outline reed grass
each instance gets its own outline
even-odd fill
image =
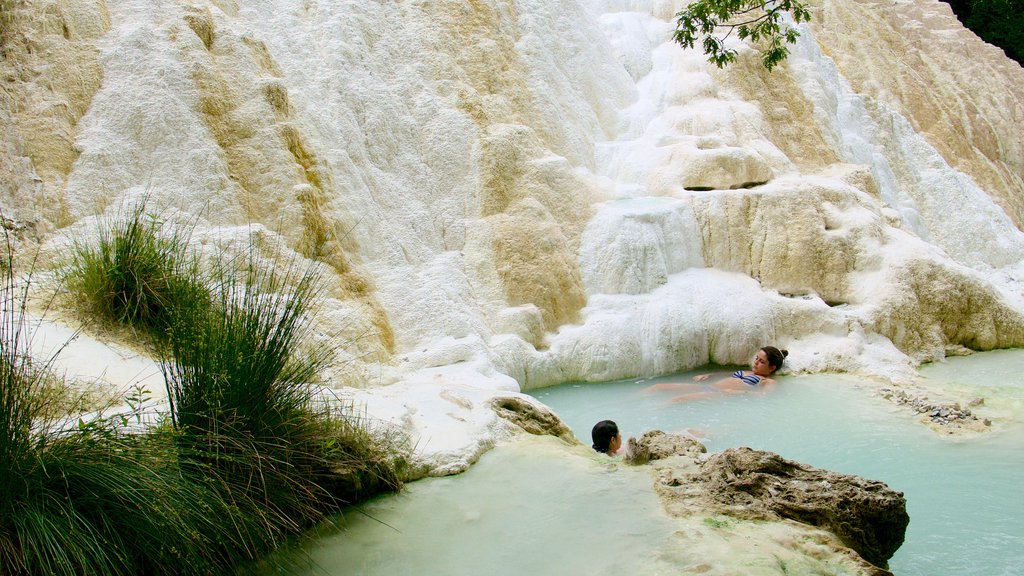
[[[50,373],[49,362],[35,363],[30,353],[32,333],[27,311],[29,281],[19,282],[14,273],[13,252],[8,240],[0,276],[0,575],[68,575],[201,574],[222,573],[238,563],[225,561],[225,549],[233,549],[238,536],[231,524],[237,516],[218,493],[200,483],[182,482],[176,445],[169,427],[157,428],[144,434],[129,434],[119,423],[122,419],[92,418],[86,423],[67,411],[83,407],[66,386]]]
[[[82,405],[65,399],[69,388],[49,375],[49,362],[35,363],[29,353],[31,334],[26,308],[28,284],[16,282],[10,243],[0,270],[0,574],[15,576],[92,574],[103,575],[236,574],[347,503],[383,491],[400,489],[407,447],[400,437],[373,427],[341,403],[321,400],[314,387],[320,370],[330,358],[330,349],[302,350],[319,289],[314,268],[257,266],[253,256],[240,273],[223,266],[208,284],[184,255],[182,243],[163,244],[155,225],[138,207],[95,248],[78,250],[93,260],[76,265],[80,294],[113,302],[91,302],[92,310],[110,314],[107,318],[161,331],[160,349],[171,409],[162,421],[143,430],[129,429],[126,415],[77,417],[58,409]],[[190,296],[179,301],[180,287]]]
[[[187,323],[175,321],[163,366],[174,428],[181,434],[182,446],[202,473],[220,478],[224,489],[236,494],[240,491],[266,509],[266,527],[280,538],[308,527],[357,497],[401,487],[401,462],[397,444],[361,425],[360,420],[338,402],[319,403],[315,383],[332,356],[328,348],[303,349],[301,345],[310,330],[309,319],[321,290],[316,268],[293,263],[270,267],[258,265],[252,253],[240,272],[231,265],[221,266],[210,314]]]

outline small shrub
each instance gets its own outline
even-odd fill
[[[318,435],[320,451],[328,468],[316,479],[320,486],[342,504],[352,504],[381,493],[400,491],[408,470],[408,437],[389,426],[376,426],[367,418],[358,414],[353,407],[337,404],[318,419],[323,429]]]
[[[101,227],[98,245],[76,243],[74,261],[66,277],[67,284],[75,300],[85,313],[115,324],[130,326],[149,334],[159,341],[165,338],[172,317],[186,318],[190,313],[202,313],[209,305],[209,291],[202,280],[197,261],[187,251],[187,235],[176,231],[169,235],[162,235],[160,222],[146,213],[146,205],[143,201],[130,210],[126,216]]]

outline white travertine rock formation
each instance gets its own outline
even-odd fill
[[[316,320],[317,345],[341,345],[327,381],[414,434],[425,473],[460,471],[507,429],[485,402],[490,396],[572,380],[595,381],[684,370],[710,362],[745,363],[756,348],[769,342],[788,347],[790,371],[842,371],[906,380],[915,366],[959,346],[978,349],[1024,345],[1024,140],[1024,69],[965,30],[939,0],[817,0],[789,60],[769,74],[741,43],[739,62],[723,71],[669,41],[674,15],[686,2],[663,0],[441,0],[436,2],[168,0],[0,0],[0,200],[5,226],[42,245],[45,263],[59,265],[70,240],[94,236],[98,216],[109,218],[143,197],[170,222],[195,223],[193,242],[207,254],[235,251],[254,237],[264,252],[318,261],[327,272],[328,295]],[[89,368],[117,386],[125,371]]]

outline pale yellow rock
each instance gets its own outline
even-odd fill
[[[102,81],[102,70],[96,43],[111,27],[105,0],[47,0],[28,4],[14,3],[4,7],[0,45],[3,55],[0,65],[0,105],[9,113],[10,123],[5,126],[5,140],[17,142],[16,155],[28,158],[40,186],[19,186],[19,195],[27,193],[29,198],[21,197],[17,203],[41,216],[44,229],[67,222],[62,194],[66,179],[78,155],[74,145],[77,123],[85,113]],[[6,181],[14,176],[4,174]]]
[[[577,263],[569,242],[547,209],[534,200],[527,199],[515,203],[504,213],[487,218],[493,230],[494,248],[498,273],[502,280],[508,302],[513,306],[530,303],[541,309],[545,328],[550,332],[563,324],[576,322],[585,299]]]
[[[668,167],[665,171],[657,174],[655,180],[648,182],[648,189],[656,195],[663,191],[667,192],[673,185],[688,190],[726,190],[751,187],[768,182],[773,176],[773,171],[758,153],[749,149],[736,147],[723,147],[696,148],[686,145],[675,145],[669,154]]]
[[[984,350],[1024,346],[1024,317],[992,284],[968,270],[945,263],[923,260],[890,263],[886,270],[886,284],[893,286],[887,295],[873,299],[872,330],[886,336],[903,351],[921,361],[943,359],[947,345],[960,345],[975,350]]]
[[[1019,129],[1024,119],[1024,68],[962,26],[945,2],[934,0],[902,0],[892,1],[860,0],[819,2],[814,2],[811,24],[815,37],[856,91],[900,112],[949,164],[971,176],[1007,213],[1019,228],[1024,222],[1024,142]]]
[[[784,63],[768,71],[753,51],[743,51],[733,65],[717,70],[714,75],[720,82],[736,91],[744,100],[756,103],[761,112],[764,121],[763,128],[765,137],[780,148],[793,163],[803,171],[814,171],[839,161],[838,154],[829,141],[822,135],[820,124],[815,117],[815,106],[800,89],[790,70],[789,63]]]
[[[816,294],[829,304],[842,304],[856,300],[849,287],[849,273],[859,269],[874,269],[878,262],[872,255],[884,240],[882,219],[871,199],[864,193],[836,182],[791,179],[776,181],[755,191],[743,192],[706,193],[694,199],[695,212],[701,224],[706,266],[741,272],[759,280],[764,287],[790,294]]]

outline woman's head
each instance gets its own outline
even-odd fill
[[[772,346],[765,346],[760,349],[755,357],[752,367],[752,371],[759,376],[768,376],[774,373],[777,369],[781,367],[788,354],[788,350],[781,350]]]
[[[621,437],[616,423],[610,420],[604,420],[599,422],[593,427],[592,432],[593,449],[603,453],[612,454],[618,450],[621,445]]]

